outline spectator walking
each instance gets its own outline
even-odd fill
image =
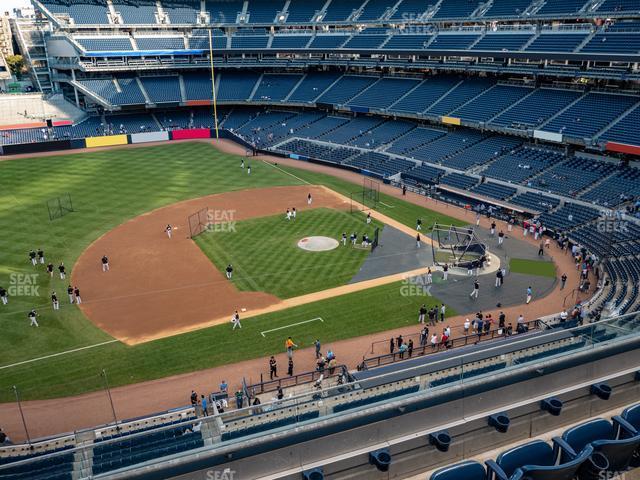
[[[288,358],[292,358],[293,356],[293,349],[298,347],[297,346],[293,341],[291,336],[289,336],[285,342],[285,345]]]
[[[315,353],[316,359],[318,359],[321,355],[321,343],[319,339],[317,339],[314,341]]]
[[[242,391],[240,390],[239,390],[235,393],[236,405],[238,409],[244,408],[243,407],[243,400],[244,400]]]
[[[271,356],[269,361],[270,379],[272,381],[274,377],[278,378],[277,371],[277,362],[274,356]]]
[[[288,368],[287,375],[289,376],[293,376],[294,365],[293,360],[292,358],[289,358],[288,363]]]
[[[566,282],[568,277],[567,276],[565,272],[561,277],[561,290],[565,288]]]

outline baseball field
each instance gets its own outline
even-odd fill
[[[268,191],[278,198],[278,188],[285,188],[304,205],[303,193],[312,185],[347,197],[362,186],[317,173],[252,161],[252,175],[240,168],[240,157],[220,152],[208,143],[181,143],[154,147],[119,149],[40,158],[17,159],[0,162],[0,285],[9,291],[9,305],[0,306],[0,401],[12,401],[14,384],[18,387],[23,399],[44,399],[88,392],[103,388],[102,369],[108,372],[111,386],[130,384],[281,352],[284,335],[294,335],[300,346],[308,346],[318,336],[326,342],[388,330],[412,324],[420,303],[439,304],[435,297],[403,297],[399,283],[391,283],[244,319],[242,331],[232,331],[229,322],[131,345],[118,341],[113,329],[135,328],[142,314],[156,301],[159,311],[167,304],[180,306],[178,299],[203,286],[197,272],[179,253],[154,255],[153,241],[166,240],[161,222],[148,242],[144,236],[135,237],[137,248],[124,253],[114,235],[153,217],[153,212],[181,212],[175,205],[189,208],[188,200],[222,196],[226,202],[240,194],[249,211],[260,208]],[[227,263],[234,263],[233,288],[239,292],[268,295],[283,299],[346,284],[369,255],[365,250],[337,249],[323,256],[297,250],[294,241],[305,235],[324,235],[338,238],[343,231],[365,232],[364,214],[337,207],[328,200],[327,206],[300,212],[295,222],[286,223],[283,209],[237,219],[235,235],[221,236],[205,232],[194,240],[188,239],[186,229],[177,230],[174,236],[207,262],[210,269],[221,276]],[[426,226],[436,223],[462,225],[459,221],[382,194],[377,211],[395,221],[413,228],[418,217]],[[109,253],[113,271],[145,271],[167,284],[165,289],[138,293],[144,285],[124,285],[115,280],[101,288],[100,254]],[[89,318],[94,310],[106,311],[124,300],[129,312],[117,311],[110,334]],[[69,195],[74,210],[52,220],[46,202]],[[56,267],[51,277],[42,265],[32,266],[28,255],[30,250],[43,249],[46,261]],[[213,281],[202,295],[187,299],[192,303],[205,298],[218,305],[225,300]],[[67,301],[66,287],[75,282],[82,292],[83,310]],[[27,313],[36,308],[40,327],[30,327]],[[52,310],[50,296],[55,291],[61,302],[60,310]],[[67,279],[60,280],[56,268],[62,261],[67,268]],[[177,313],[167,320],[178,324],[190,315]],[[110,294],[114,284],[121,290],[117,297]],[[83,271],[97,272],[90,280]],[[132,295],[123,300],[123,289]],[[105,245],[110,252],[100,252]]]

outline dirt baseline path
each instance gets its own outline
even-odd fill
[[[291,205],[301,211],[323,207],[338,209],[348,208],[343,199],[323,187],[311,186],[292,186],[237,191],[207,196],[170,205],[137,217],[115,228],[98,239],[83,252],[75,265],[72,277],[73,284],[81,286],[85,301],[80,306],[84,314],[97,326],[119,340],[131,345],[199,328],[230,319],[234,311],[244,309],[250,313],[279,305],[283,302],[273,295],[262,292],[238,291],[212,263],[189,236],[188,216],[199,210],[206,208],[213,212],[213,221],[220,224],[283,213]],[[108,272],[102,272],[101,259],[103,255],[108,255],[110,268]],[[168,238],[164,230],[169,223],[174,227],[172,238]],[[315,201],[309,207],[306,200],[309,192]]]

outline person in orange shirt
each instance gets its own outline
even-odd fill
[[[298,347],[297,346],[293,341],[291,337],[288,337],[285,343],[285,345],[287,353],[288,358],[292,359],[293,353],[293,349]]]

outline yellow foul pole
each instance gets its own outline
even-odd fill
[[[210,61],[211,71],[212,86],[213,100],[213,110],[214,120],[216,139],[219,139],[219,133],[217,111],[217,98],[215,84],[215,76],[213,54],[213,49],[212,30],[209,30]]]

